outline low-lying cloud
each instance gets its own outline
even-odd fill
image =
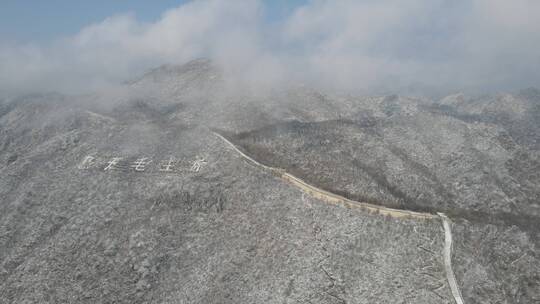
[[[167,63],[178,64],[199,57],[209,57],[222,66],[227,74],[240,80],[272,85],[294,83],[355,92],[400,91],[416,88],[430,90],[507,90],[540,85],[540,2],[533,0],[472,0],[468,1],[422,0],[374,0],[312,1],[297,8],[278,23],[265,18],[265,3],[255,0],[202,0],[191,2],[165,12],[160,19],[152,23],[139,22],[133,14],[113,16],[101,22],[84,27],[78,34],[43,45],[16,45],[0,44],[0,91],[15,92],[53,90],[72,92],[90,91],[134,77],[146,69]]]

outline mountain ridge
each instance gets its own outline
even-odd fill
[[[251,88],[232,87],[204,60],[181,68],[165,67],[114,89],[81,96],[47,94],[5,99],[0,102],[0,258],[0,303],[24,302],[141,303],[190,302],[194,303],[295,302],[329,303],[398,302],[404,299],[417,303],[453,303],[440,251],[445,245],[440,221],[415,221],[390,218],[325,203],[246,163],[210,132],[217,128],[256,160],[313,179],[319,185],[397,205],[408,203],[398,198],[400,193],[425,206],[490,214],[504,211],[517,217],[506,224],[453,217],[453,263],[456,279],[466,303],[499,302],[529,303],[540,297],[537,287],[540,277],[537,228],[514,222],[525,217],[539,218],[540,154],[538,150],[537,91],[496,96],[472,97],[449,97],[446,101],[402,96],[359,96],[322,92],[304,87],[256,91]]]

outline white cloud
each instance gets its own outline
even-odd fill
[[[133,77],[145,69],[165,63],[181,63],[197,57],[211,57],[237,78],[272,84],[293,81],[339,89],[367,91],[383,88],[399,90],[412,84],[417,84],[454,89],[469,87],[507,89],[540,84],[540,58],[537,54],[540,47],[540,2],[533,0],[473,0],[469,1],[425,0],[372,0],[312,1],[298,8],[279,26],[270,25],[264,18],[264,4],[256,0],[202,0],[191,2],[166,12],[155,23],[141,23],[132,15],[113,16],[101,22],[85,27],[76,35],[43,45],[0,45],[0,90],[35,90],[88,91]]]

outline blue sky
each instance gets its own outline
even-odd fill
[[[141,0],[99,0],[85,1],[63,0],[0,0],[0,41],[17,42],[41,42],[64,36],[74,35],[82,28],[90,24],[99,22],[108,17],[129,12],[134,13],[140,22],[151,22],[156,20],[167,10],[181,5],[190,1],[186,0],[161,0],[157,1]],[[287,15],[296,7],[308,1],[306,0],[264,0],[266,18],[270,21],[277,21]]]

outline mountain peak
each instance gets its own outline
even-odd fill
[[[154,82],[159,82],[165,80],[177,78],[188,75],[195,76],[202,76],[204,75],[209,76],[217,74],[218,70],[211,60],[206,58],[198,58],[179,65],[177,64],[165,64],[149,70],[140,77],[128,82],[128,84],[132,84],[147,80],[151,80]]]

